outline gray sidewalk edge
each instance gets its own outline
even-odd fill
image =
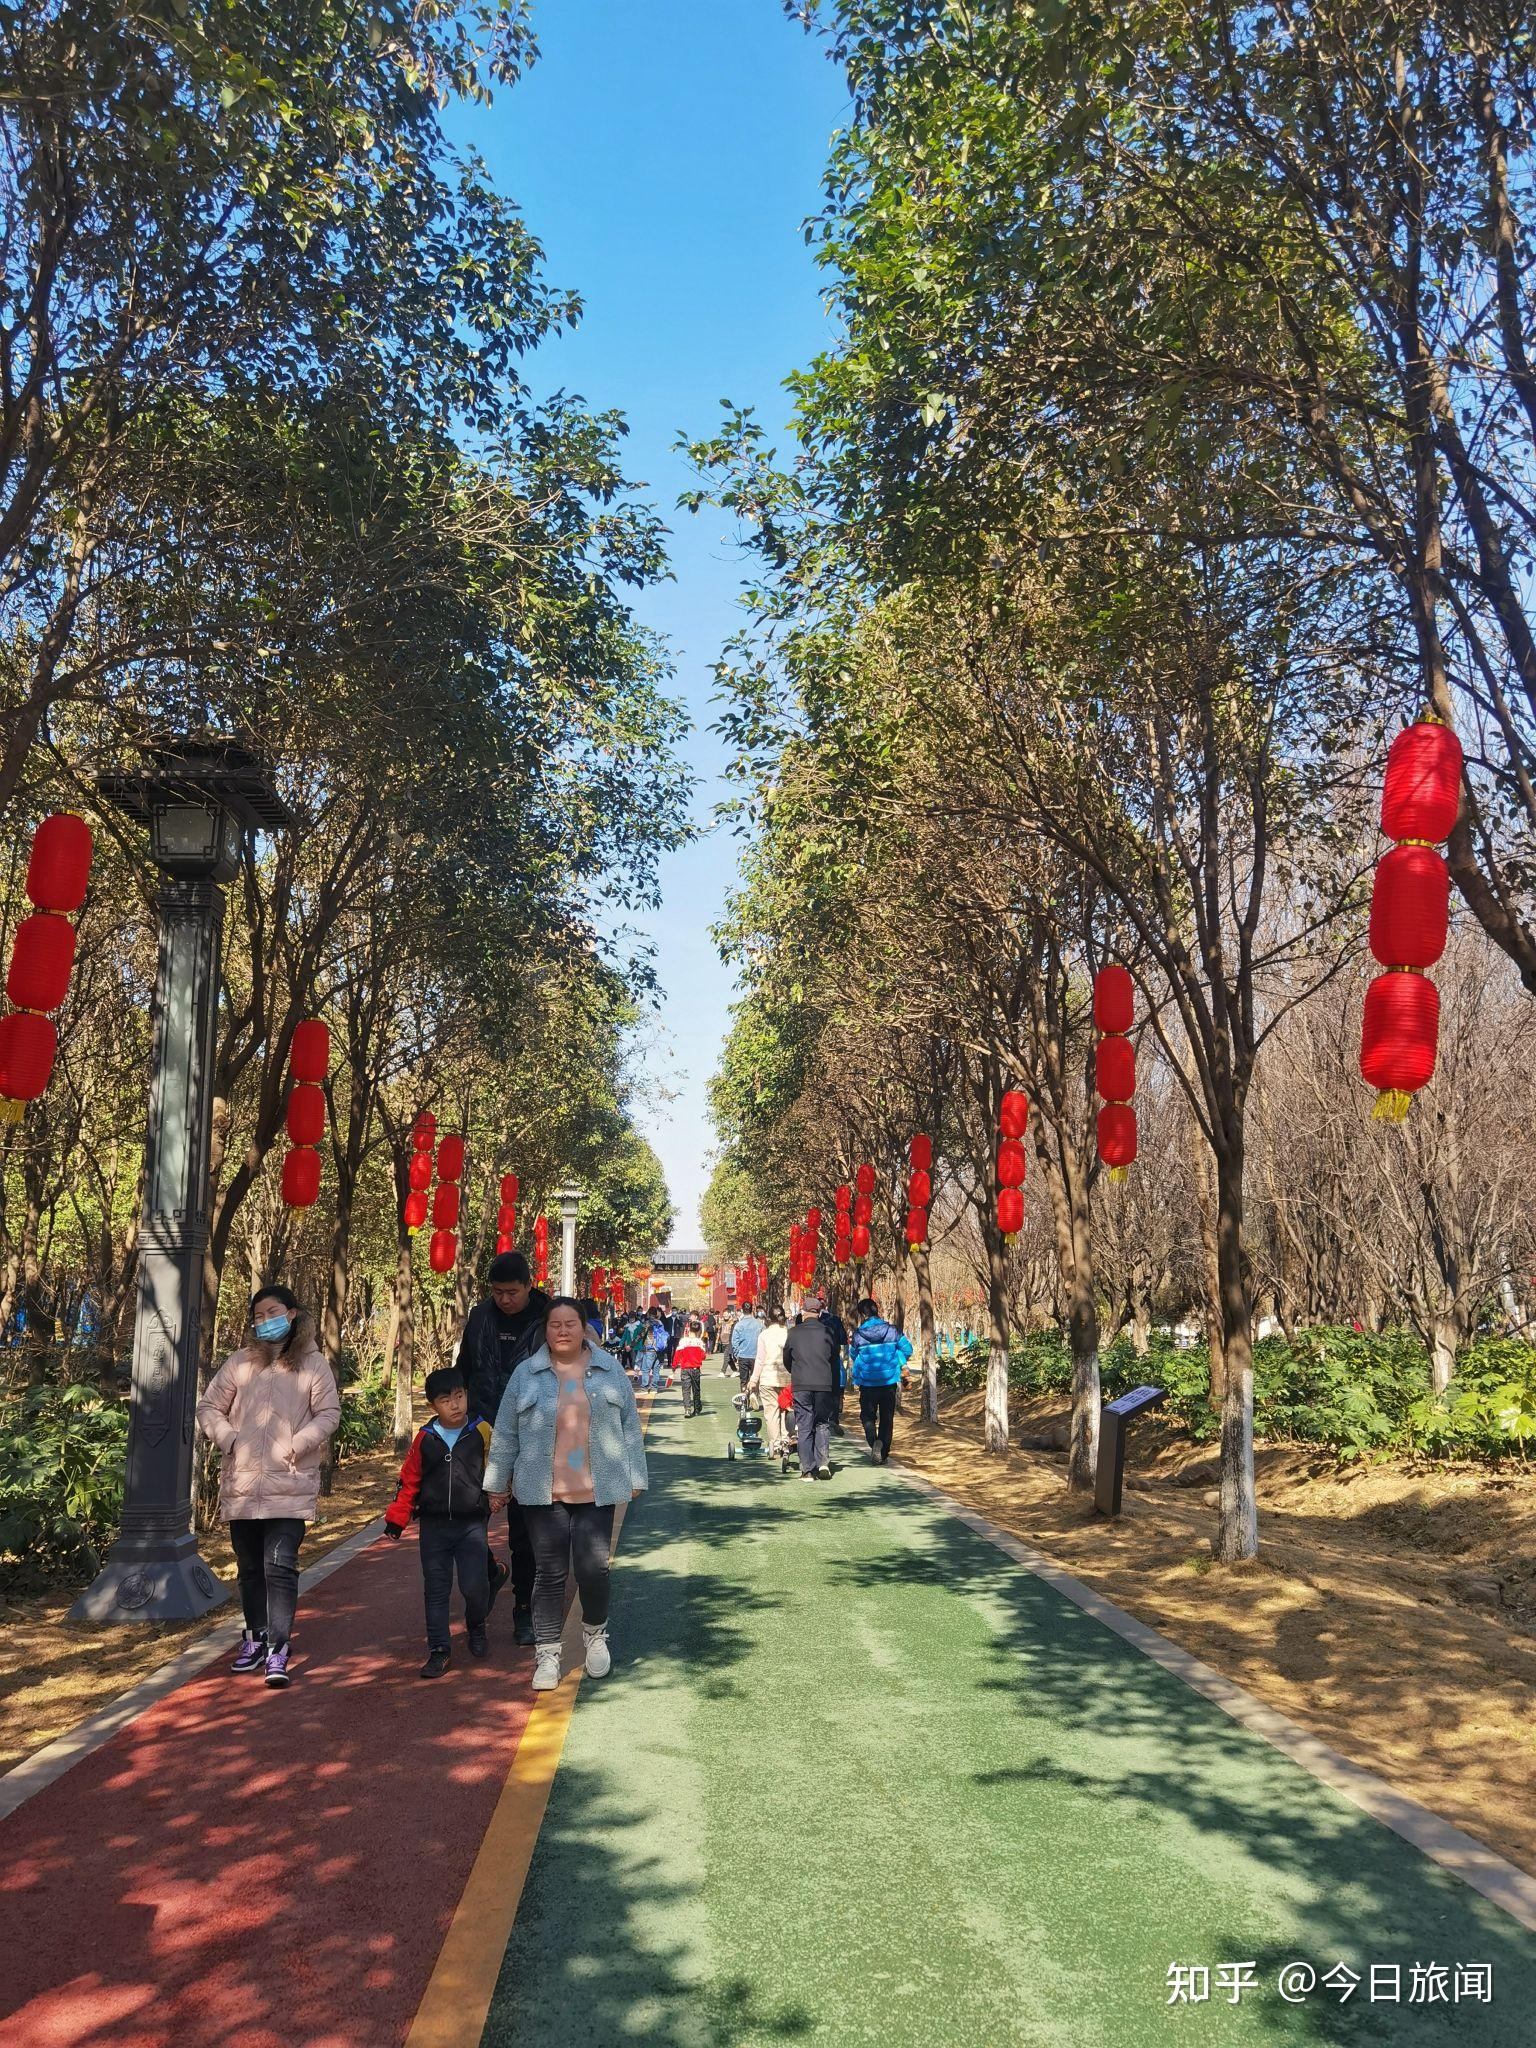
[[[145,1710],[230,1651],[228,1635],[221,1631],[199,1639],[77,1726],[36,1751],[0,1777],[0,1820],[4,1820],[87,1756],[97,1750]],[[381,1516],[336,1546],[300,1574],[300,1592],[309,1592],[378,1538],[385,1524]]]
[[[1058,1563],[992,1523],[912,1470],[892,1464],[889,1470],[1010,1558],[1318,1779],[1483,1895],[1527,1929],[1536,1931],[1536,1879],[1373,1773],[1342,1756],[1283,1713],[1259,1701],[1240,1686],[1071,1575]]]

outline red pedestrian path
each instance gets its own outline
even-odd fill
[[[0,1870],[0,2048],[386,2048],[403,2041],[425,1989],[529,1715],[528,1653],[512,1647],[510,1601],[493,1616],[491,1658],[470,1660],[456,1613],[454,1667],[443,1681],[423,1683],[421,1582],[413,1530],[399,1546],[377,1541],[301,1601],[295,1636],[295,1684],[285,1693],[228,1673],[225,1658],[141,1715],[5,1822]]]

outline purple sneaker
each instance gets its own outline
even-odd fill
[[[289,1644],[285,1644],[269,1650],[265,1662],[265,1683],[270,1687],[285,1687],[290,1683],[289,1662],[290,1653]]]
[[[243,1635],[237,1655],[230,1668],[235,1673],[250,1673],[264,1669],[267,1656],[267,1645],[265,1636],[247,1631]]]

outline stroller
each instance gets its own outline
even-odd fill
[[[794,1396],[791,1386],[787,1384],[771,1391],[778,1412],[782,1447],[777,1455],[781,1473],[787,1474],[793,1465],[798,1471],[799,1461],[793,1417]]]
[[[727,1449],[728,1458],[733,1460],[739,1455],[745,1459],[763,1458],[768,1454],[764,1439],[762,1417],[754,1403],[755,1397],[744,1391],[732,1397],[732,1405],[738,1410],[738,1421],[734,1440],[729,1443]]]

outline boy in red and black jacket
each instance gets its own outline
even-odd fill
[[[455,1366],[431,1371],[424,1384],[434,1419],[419,1431],[402,1467],[397,1495],[386,1511],[386,1536],[397,1541],[414,1514],[419,1519],[428,1655],[420,1675],[431,1679],[445,1674],[451,1662],[449,1610],[455,1568],[465,1607],[469,1652],[479,1659],[488,1653],[487,1621],[496,1596],[509,1577],[507,1568],[491,1560],[487,1537],[489,1502],[483,1484],[491,1426],[470,1416],[464,1374]]]

